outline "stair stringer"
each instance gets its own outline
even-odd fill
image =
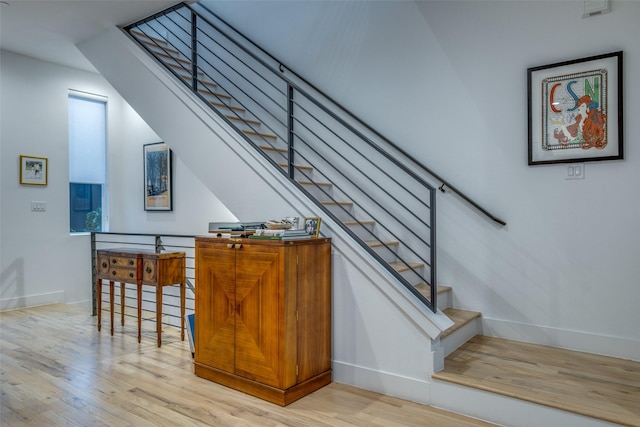
[[[234,215],[244,220],[261,220],[289,215],[310,216],[320,211],[316,204],[270,164],[229,125],[120,30],[115,27],[77,45],[79,49],[187,166],[220,200]],[[430,394],[430,377],[438,360],[443,358],[442,351],[432,345],[438,342],[437,337],[453,323],[442,312],[432,313],[338,225],[328,218],[323,218],[322,235],[333,238],[333,270],[334,307],[341,306],[342,296],[356,295],[356,304],[364,301],[363,310],[355,313],[353,306],[334,311],[333,334],[334,339],[333,354],[334,380],[375,391],[427,404]],[[371,299],[383,300],[382,310],[375,314],[366,312]],[[363,337],[362,331],[342,320],[357,317],[358,324],[372,333]],[[242,184],[231,181],[242,176]],[[353,289],[366,293],[359,296]],[[390,339],[396,346],[389,346]]]

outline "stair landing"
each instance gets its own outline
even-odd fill
[[[538,404],[625,426],[640,427],[640,363],[626,360],[478,335],[445,358],[445,369],[431,376],[437,380],[444,381]]]

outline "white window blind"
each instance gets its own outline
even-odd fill
[[[102,97],[83,94],[69,93],[69,182],[76,183],[105,184],[106,176],[106,98]]]

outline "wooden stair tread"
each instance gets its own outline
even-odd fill
[[[640,363],[627,360],[485,336],[477,335],[446,357],[444,370],[432,375],[435,379],[502,395],[621,425],[640,427]]]
[[[325,205],[334,206],[339,206],[337,205],[344,206],[353,206],[353,202],[347,201],[322,201],[321,204]]]
[[[294,168],[304,170],[311,171],[314,169],[310,166],[304,165],[294,165]],[[288,168],[288,164],[284,163],[281,163],[280,166],[284,168]]]
[[[243,133],[247,135],[257,136],[265,138],[273,139],[277,139],[277,136],[272,134],[264,133],[259,132],[251,130],[242,130]]]
[[[363,225],[374,225],[376,221],[372,220],[358,220],[360,221],[352,220],[346,220],[342,223],[348,226],[354,226],[362,224]]]
[[[244,108],[235,106],[229,105],[215,101],[210,101],[210,104],[218,108],[227,108],[236,111],[243,112],[247,111]]]
[[[430,288],[431,288],[428,284],[424,283],[421,283],[414,286],[419,292],[429,300],[430,300]],[[438,296],[439,296],[447,292],[449,292],[453,289],[449,286],[443,285],[437,285],[437,287],[436,291]]]
[[[382,242],[377,240],[372,240],[374,241],[366,241],[365,243],[371,248],[376,248],[385,246],[398,246],[400,242],[396,241],[386,241]]]
[[[158,43],[158,44],[169,45],[168,41],[164,40],[164,39],[149,35],[139,30],[135,29],[131,29],[130,32],[134,34],[137,37],[141,37],[149,39],[154,41]],[[145,42],[141,40],[143,43]]]
[[[191,66],[192,62],[188,59],[178,56],[176,55],[179,55],[179,51],[171,52],[176,54],[172,55],[162,50],[154,50],[154,54],[161,57],[179,62],[180,62],[186,65]],[[170,49],[164,48],[159,48],[162,49],[168,50]]]
[[[334,185],[328,182],[322,182],[302,181],[298,181],[299,184],[306,186],[311,186],[330,187]],[[285,151],[287,151],[286,148]]]
[[[288,149],[284,148],[275,147],[271,146],[260,146],[258,147],[264,151],[274,151],[285,154],[288,153]]]
[[[261,126],[261,122],[257,120],[242,118],[231,115],[226,115],[225,117],[230,120],[235,121],[239,121],[257,126]]]
[[[481,316],[480,312],[465,310],[450,308],[448,308],[442,311],[446,315],[454,322],[454,325],[447,329],[441,334],[440,339],[442,340],[470,322]]]
[[[401,262],[392,262],[388,264],[398,272],[402,272],[410,270],[410,268],[417,269],[424,267],[424,263],[415,263],[411,262],[407,263]]]

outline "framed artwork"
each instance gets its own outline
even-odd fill
[[[20,184],[29,185],[39,185],[46,186],[48,183],[48,159],[44,157],[29,156],[25,155],[20,155]]]
[[[622,51],[530,68],[528,70],[528,164],[533,165],[623,159],[623,54]]]
[[[321,221],[321,217],[308,217],[304,219],[304,228],[308,235],[316,238],[319,236]]]
[[[143,146],[144,174],[144,210],[149,211],[172,211],[172,176],[171,151],[166,143],[160,142],[158,143],[147,144]]]

